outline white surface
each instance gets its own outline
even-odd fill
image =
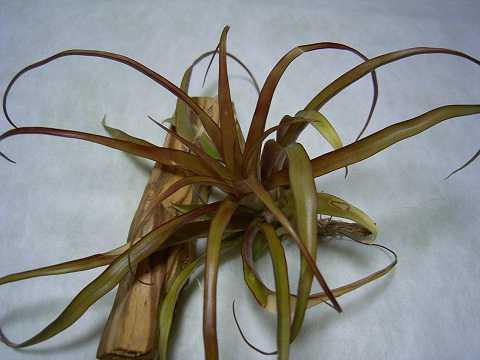
[[[319,179],[319,189],[341,196],[369,213],[381,228],[378,241],[396,250],[400,258],[395,274],[340,299],[344,312],[341,316],[324,306],[309,311],[302,334],[291,348],[291,359],[479,359],[480,351],[479,235],[480,166],[477,162],[447,182],[441,179],[477,151],[480,135],[477,115],[447,122],[351,168],[348,180],[344,181],[342,170]],[[24,2],[2,1],[0,8],[0,87],[3,91],[11,77],[23,66],[66,48],[102,49],[129,55],[178,83],[185,67],[199,54],[215,47],[223,25],[230,24],[229,50],[242,57],[261,83],[278,59],[295,45],[320,41],[346,42],[371,56],[397,49],[420,45],[450,47],[480,57],[479,1],[433,1],[335,2],[225,2],[221,4],[201,2],[167,5],[163,2],[112,2],[36,1]],[[39,136],[23,136],[2,141],[0,148],[19,163],[15,166],[0,161],[1,275],[104,251],[124,242],[129,224],[146,181],[146,173],[127,156],[92,144]],[[55,62],[22,78],[13,90],[8,105],[12,116],[20,125],[40,125],[103,133],[100,120],[106,112],[109,124],[160,144],[164,136],[144,117],[147,113],[163,119],[171,114],[176,100],[154,83],[122,65],[94,59],[70,58]],[[480,97],[480,69],[464,60],[450,57],[425,55],[379,69],[380,99],[369,133],[444,104],[477,103]],[[85,273],[23,282],[0,287],[0,324],[14,341],[28,338],[54,318],[69,301],[99,270]],[[263,359],[240,340],[230,312],[232,298],[236,298],[243,327],[252,341],[266,350],[275,348],[275,318],[259,311],[243,282],[239,260],[222,266],[219,282],[218,321],[222,359]],[[268,122],[273,125],[283,113],[294,114],[327,83],[359,62],[353,55],[330,51],[302,56],[289,69],[278,87]],[[46,343],[19,352],[0,345],[0,359],[92,359],[113,298],[113,291],[91,308],[78,323]],[[389,260],[381,254],[344,241],[329,245],[320,256],[320,267],[333,287],[377,269]],[[323,108],[346,142],[352,141],[365,119],[371,99],[371,80],[364,78]],[[183,303],[172,359],[203,358],[201,331],[201,292],[193,282]],[[245,130],[255,106],[255,96],[238,67],[232,65],[232,93]],[[310,129],[302,138],[313,156],[329,149]],[[203,94],[199,79],[204,63],[193,80],[193,94]],[[215,76],[212,70],[206,93],[213,93]],[[296,253],[290,250],[291,272],[296,266]],[[0,132],[10,128],[2,117]],[[267,258],[262,267],[270,266]]]

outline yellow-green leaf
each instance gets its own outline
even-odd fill
[[[317,238],[317,205],[316,190],[310,160],[305,150],[302,145],[295,143],[286,148],[289,166],[289,178],[293,196],[294,207],[293,211],[298,232],[301,240],[305,245],[314,261],[316,260],[318,239]],[[304,319],[313,278],[313,274],[308,267],[308,264],[301,255],[301,265],[297,291],[298,299],[295,309],[291,332],[291,339],[294,340],[299,333]]]
[[[88,309],[92,305],[99,299],[114,288],[130,269],[130,263],[134,266],[157,250],[168,238],[173,232],[184,224],[207,212],[215,211],[218,207],[219,203],[213,203],[188,213],[174,218],[169,221],[164,223],[146,235],[115,259],[108,268],[82,290],[63,311],[59,316],[46,327],[31,338],[21,343],[16,344],[9,340],[4,334],[0,332],[0,340],[9,346],[19,348],[30,346],[47,340],[56,335],[75,323]]]
[[[283,360],[288,360],[289,356],[290,334],[290,311],[288,270],[283,247],[273,228],[270,224],[264,224],[259,225],[263,232],[268,243],[274,271],[276,294],[277,324],[277,335],[278,359]]]
[[[125,244],[108,252],[89,256],[84,258],[74,260],[57,264],[35,269],[8,275],[0,278],[0,285],[8,283],[37,277],[64,274],[74,272],[83,271],[107,265],[111,263],[121,254],[128,249],[129,244]]]
[[[247,285],[260,306],[271,313],[276,314],[277,310],[276,305],[276,293],[267,287],[263,282],[259,275],[255,270],[251,249],[253,242],[244,242],[242,248],[242,258],[244,266],[244,272]],[[397,263],[397,255],[391,250],[382,245],[377,244],[365,243],[353,240],[360,244],[373,246],[387,251],[394,257],[393,261],[383,268],[364,277],[358,280],[331,290],[336,297],[342,296],[359,288],[389,273],[394,268]],[[328,301],[328,297],[325,292],[310,294],[307,306],[307,309]],[[296,307],[297,296],[290,293],[290,300],[291,308]]]
[[[125,132],[121,130],[111,127],[106,124],[106,116],[104,116],[102,120],[102,125],[112,138],[116,139],[130,142],[135,143],[140,145],[151,146],[156,146],[142,139],[132,136]]]
[[[175,278],[160,306],[159,317],[159,330],[158,351],[160,360],[167,360],[169,338],[174,316],[174,312],[177,301],[181,291],[187,282],[190,276],[195,269],[202,264],[205,259],[205,255],[203,254],[182,269],[180,273]],[[224,239],[221,249],[222,255],[233,249],[238,245],[240,238],[236,235],[234,239]]]
[[[216,308],[217,286],[217,281],[220,251],[222,238],[230,220],[237,207],[236,203],[227,198],[223,201],[211,222],[207,243],[205,272],[204,281],[203,323],[203,332],[205,356],[205,360],[218,360],[218,346],[216,322]]]
[[[323,276],[320,272],[314,260],[306,247],[301,240],[299,236],[286,216],[278,207],[266,189],[256,180],[254,176],[251,176],[244,181],[244,184],[250,188],[260,200],[264,203],[266,207],[280,223],[296,243],[302,255],[308,263],[310,269],[322,288],[327,294],[335,309],[340,313],[342,310],[330,289]]]
[[[54,136],[68,138],[83,140],[105,146],[111,148],[123,151],[123,152],[155,161],[161,164],[177,167],[193,172],[199,175],[212,176],[217,175],[203,166],[198,157],[183,151],[169,148],[141,144],[134,142],[107,137],[94,134],[64,129],[41,127],[22,127],[9,130],[0,136],[0,141],[12,136],[27,134],[34,134]]]
[[[353,143],[315,158],[312,161],[312,166],[315,177],[323,175],[344,167],[361,161],[370,157],[396,143],[409,137],[415,136],[431,127],[444,121],[452,118],[476,114],[480,113],[480,105],[449,105],[437,108],[412,119],[397,123]],[[271,178],[271,185],[276,186],[288,185],[288,171],[285,169],[281,171],[273,174]]]
[[[320,134],[331,145],[333,149],[337,149],[343,146],[343,144],[340,137],[335,129],[324,115],[317,111],[305,110],[299,112],[294,116],[297,118],[302,118],[307,120]]]
[[[317,211],[319,214],[349,219],[362,226],[369,231],[372,235],[370,239],[372,242],[376,238],[378,231],[376,224],[367,214],[360,209],[350,204],[344,200],[336,196],[322,192],[316,194],[317,200]]]

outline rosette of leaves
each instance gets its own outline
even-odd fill
[[[224,27],[216,52],[219,56],[218,85],[219,121],[218,125],[187,93],[192,66],[186,72],[180,87],[133,59],[109,52],[88,50],[72,50],[64,51],[24,68],[13,78],[6,91],[3,101],[4,114],[14,128],[0,135],[0,141],[19,135],[39,134],[84,140],[151,160],[185,175],[158,196],[159,202],[187,185],[199,184],[218,189],[218,199],[197,205],[176,206],[179,215],[157,227],[133,245],[124,245],[105,253],[0,278],[1,284],[42,276],[68,273],[106,266],[105,270],[79,293],[55,320],[34,336],[20,343],[13,343],[1,332],[1,340],[9,346],[22,348],[46,341],[72,325],[99,299],[113,289],[134,266],[157,251],[180,244],[206,238],[206,251],[184,266],[171,283],[159,311],[158,356],[165,360],[175,306],[183,288],[194,270],[201,265],[204,273],[203,302],[203,340],[206,360],[219,358],[216,319],[218,265],[228,252],[239,254],[243,259],[244,280],[259,305],[277,316],[277,355],[279,359],[288,359],[290,345],[300,332],[307,308],[326,302],[337,311],[342,311],[337,298],[387,274],[396,265],[396,256],[388,266],[354,282],[338,288],[330,288],[316,261],[319,237],[342,235],[361,243],[382,247],[373,243],[377,234],[376,224],[367,214],[341,198],[315,190],[315,178],[364,160],[402,140],[416,135],[448,119],[480,113],[480,104],[446,105],[393,125],[361,138],[371,118],[377,101],[378,87],[375,69],[411,56],[426,54],[446,54],[463,58],[478,65],[480,61],[462,52],[448,49],[420,47],[391,52],[370,59],[355,49],[339,43],[323,42],[298,46],[283,56],[269,73],[260,91],[248,133],[245,140],[235,119],[230,91],[227,64],[227,27]],[[158,146],[111,128],[110,137],[63,129],[40,127],[17,127],[8,114],[6,108],[7,95],[17,79],[28,71],[67,56],[99,57],[122,63],[142,73],[178,98],[171,129],[156,123],[186,147],[187,151]],[[292,116],[286,115],[272,128],[266,129],[267,117],[276,87],[290,64],[302,54],[332,49],[350,52],[360,57],[363,61],[325,87]],[[356,141],[344,146],[334,127],[321,112],[323,106],[342,90],[368,74],[372,77],[374,96],[368,119]],[[332,151],[311,159],[297,138],[310,123],[332,147]],[[292,242],[298,247],[300,255],[300,272],[296,292],[289,288],[289,273],[283,247],[285,242]],[[255,260],[267,252],[271,255],[276,288],[268,288],[255,268]],[[310,293],[313,281],[319,282],[321,293]],[[187,108],[198,117],[199,123],[193,123],[187,115]],[[478,156],[478,152],[456,172],[468,165]],[[332,217],[351,220],[347,222],[332,219]]]

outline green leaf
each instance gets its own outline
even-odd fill
[[[316,190],[310,160],[305,150],[302,145],[296,143],[286,147],[289,167],[289,180],[293,195],[295,220],[299,235],[301,240],[305,245],[314,261],[316,261],[317,247],[318,243],[317,232],[317,205]],[[314,274],[308,269],[308,264],[301,255],[301,264],[297,290],[298,298],[295,309],[291,332],[291,337],[292,341],[296,338],[299,333],[303,323]]]
[[[191,150],[198,156],[200,160],[204,165],[204,167],[209,169],[219,177],[223,179],[231,179],[231,173],[219,162],[212,158],[199,146],[182,137],[172,130],[164,126],[158,122],[150,116],[147,116],[150,120],[184,145]]]
[[[188,115],[187,104],[181,100],[177,98],[175,113],[173,117],[176,130],[180,136],[191,141],[194,141],[194,136],[195,132],[194,127]],[[185,72],[182,78],[180,88],[186,93],[188,93],[189,86],[193,69],[196,64],[208,55],[204,54],[194,61],[194,62]]]
[[[185,204],[177,203],[179,204],[172,203],[172,206],[177,210],[179,214],[183,214],[188,212],[194,209],[198,208],[202,206],[201,204]]]
[[[378,231],[376,224],[369,216],[360,209],[350,204],[341,198],[322,192],[316,194],[317,200],[317,213],[324,215],[338,217],[352,220],[367,229],[372,235],[370,241],[373,241],[377,237]]]
[[[397,262],[397,256],[395,252],[384,246],[379,244],[375,244],[359,242],[354,240],[356,242],[360,244],[368,246],[372,246],[387,251],[394,257],[393,261],[383,268],[364,277],[358,280],[332,290],[335,296],[339,297],[351,292],[369,283],[382,277],[387,274],[396,266]],[[324,303],[328,299],[325,293],[317,293],[311,295],[308,305],[308,309],[316,305]],[[291,296],[291,301],[294,302],[295,300],[295,296]]]
[[[104,128],[113,139],[122,140],[141,145],[150,146],[156,146],[142,139],[132,136],[121,130],[108,126],[107,127],[106,120],[106,116],[104,116],[102,120],[102,125]]]
[[[239,164],[235,164],[235,152],[240,153],[240,147],[237,141],[237,134],[235,126],[235,120],[233,113],[232,100],[230,96],[230,87],[228,79],[227,64],[227,35],[229,27],[225,25],[220,40],[219,49],[220,53],[219,55],[218,86],[218,102],[220,110],[220,130],[222,134],[222,139],[223,157],[228,168],[233,171]]]
[[[160,360],[167,360],[169,338],[174,316],[174,312],[177,301],[181,291],[186,284],[190,276],[195,269],[202,264],[205,259],[205,255],[203,254],[185,267],[181,271],[176,277],[161,304],[159,314],[159,330],[158,351]],[[238,245],[240,238],[236,237],[235,239],[228,241],[225,238],[221,248],[222,255],[233,249]]]
[[[24,74],[31,70],[42,66],[50,62],[63,57],[72,56],[82,56],[103,58],[122,63],[140,72],[163,87],[185,103],[186,103],[199,118],[211,138],[215,144],[220,144],[220,129],[204,110],[189,97],[184,91],[156,72],[142,64],[128,57],[110,52],[102,51],[78,49],[73,49],[60,52],[26,67],[19,71],[13,78],[8,85],[4,95],[4,112],[7,119],[14,127],[17,127],[10,118],[5,105],[10,91],[15,82]]]
[[[288,128],[288,124],[289,125],[300,123],[307,123],[311,122],[308,119],[300,117],[292,117],[286,114],[282,119],[279,124],[266,130],[258,141],[249,148],[245,153],[244,159],[244,163],[250,175],[255,166],[254,157],[255,153],[260,150],[264,140],[270,135],[276,132],[280,133],[284,129]],[[279,152],[283,153],[283,147],[279,145],[277,141],[270,139],[265,145],[264,150],[262,154],[262,165],[275,164],[278,160],[274,155],[279,155],[274,153]],[[274,150],[267,147],[268,146],[272,146],[272,144],[275,144],[275,150],[272,154],[269,150]]]
[[[274,314],[277,312],[276,303],[276,293],[267,287],[263,282],[261,278],[255,270],[254,261],[252,254],[253,239],[250,239],[242,243],[242,257],[245,280],[252,294],[260,306],[269,312]],[[377,244],[365,243],[353,240],[359,244],[373,246],[385,250],[395,257],[392,262],[383,268],[364,277],[358,280],[337,288],[331,290],[336,297],[339,297],[355,290],[373,281],[378,279],[387,274],[394,268],[397,263],[397,255],[391,250],[382,245]],[[320,293],[310,294],[308,302],[307,309],[326,302],[329,299],[325,292],[318,292]],[[291,308],[296,307],[297,296],[290,293],[290,300]]]
[[[251,124],[247,138],[246,147],[246,152],[249,152],[251,148],[261,139],[264,132],[267,118],[273,96],[276,88],[281,78],[288,67],[295,59],[304,53],[314,51],[325,49],[330,49],[345,50],[353,53],[365,60],[369,59],[354,48],[342,44],[327,42],[317,43],[299,46],[294,48],[282,57],[270,72],[261,90]],[[376,75],[372,72],[372,78],[375,91],[374,99],[367,123],[373,113],[373,109],[376,102],[376,94],[378,93]],[[248,162],[244,164],[244,169],[249,170],[245,166],[249,166]]]
[[[173,321],[175,307],[181,291],[187,282],[191,274],[195,269],[198,266],[203,262],[203,255],[186,266],[177,276],[172,284],[172,285],[162,302],[159,313],[159,329],[158,351],[160,360],[167,360],[168,348],[168,344],[171,328]]]
[[[219,70],[218,91],[220,126],[222,142],[223,156],[227,167],[232,171],[239,170],[241,165],[235,161],[235,155],[239,156],[241,153],[240,147],[237,138],[236,125],[230,92],[227,66],[226,45],[227,35],[229,27],[225,26],[221,36],[219,47]]]
[[[268,304],[268,299],[269,293],[268,289],[260,279],[259,275],[256,273],[254,265],[254,259],[252,249],[259,229],[258,226],[257,221],[253,221],[244,233],[242,244],[241,253],[244,276],[244,280],[258,304],[264,308],[266,308]]]
[[[164,200],[173,194],[177,191],[186,186],[195,185],[200,185],[215,186],[222,190],[226,193],[232,193],[234,192],[232,188],[221,181],[217,180],[213,178],[200,176],[189,176],[191,177],[186,177],[179,180],[173,184],[162,193],[160,197],[155,202],[160,202]]]
[[[417,47],[393,52],[378,56],[367,61],[355,67],[338,78],[326,87],[309,102],[304,110],[320,110],[322,106],[341,91],[367,74],[384,65],[409,57],[424,54],[445,54],[452,55],[464,58],[480,66],[480,61],[464,53],[450,49],[440,48]],[[294,141],[303,130],[304,126],[292,126],[286,133],[281,142],[284,146]],[[358,140],[366,128],[365,125],[360,134],[356,140]]]
[[[205,151],[211,156],[217,159],[221,159],[221,155],[206,133],[204,133],[205,129],[202,125],[196,129],[196,125],[193,124],[187,113],[187,105],[182,100],[178,99],[175,110],[174,121],[178,134],[184,138],[192,142],[196,141],[197,134],[201,133],[202,134],[199,139],[200,144]],[[198,57],[185,72],[182,78],[180,88],[186,93],[188,93],[191,76],[194,68],[200,61],[217,52],[216,51],[210,51],[203,54]],[[247,73],[251,80],[258,93],[259,91],[258,83],[252,73],[244,63],[239,58],[232,54],[227,52],[227,57],[229,57],[239,64]]]
[[[216,322],[216,311],[217,281],[220,249],[222,238],[230,220],[237,207],[236,203],[227,198],[221,204],[211,223],[207,243],[204,285],[203,318],[203,332],[205,356],[205,360],[214,360],[218,359],[218,346]]]
[[[338,134],[335,129],[328,120],[325,116],[317,111],[304,111],[306,110],[298,112],[295,116],[297,118],[302,118],[307,120],[320,134],[332,147],[333,149],[337,149],[343,146],[343,144]]]
[[[210,156],[215,159],[218,160],[222,160],[220,153],[218,151],[207,134],[203,133],[203,134],[199,136],[198,141],[203,150]]]
[[[144,213],[146,214],[150,214],[164,201],[169,197],[173,195],[174,193],[187,186],[195,185],[210,186],[216,186],[221,189],[227,193],[234,192],[229,186],[225,184],[221,181],[210,177],[196,176],[188,176],[180,179],[176,181],[163,191],[150,202]],[[149,216],[144,216],[143,219],[138,222],[137,228],[141,228],[149,219]],[[202,205],[194,204],[192,208],[196,208]]]
[[[164,249],[170,247],[193,240],[201,238],[205,238],[208,236],[212,215],[213,214],[205,214],[200,216],[191,222],[182,226],[182,228],[178,229],[160,249]],[[238,234],[244,232],[247,228],[250,222],[252,221],[250,217],[239,216],[235,215],[232,218],[225,232],[226,235]]]
[[[261,179],[263,180],[267,179],[272,175],[273,171],[281,169],[283,162],[283,158],[281,158],[281,163],[279,159],[281,154],[283,156],[284,152],[283,147],[280,145],[273,139],[269,139],[265,144],[261,156]]]
[[[150,232],[115,259],[107,269],[81,291],[55,320],[33,337],[19,344],[15,344],[9,340],[0,331],[0,340],[9,346],[19,348],[30,346],[47,340],[61,332],[76,322],[88,309],[92,305],[99,299],[113,289],[128,272],[130,268],[129,264],[135,265],[159,249],[172,233],[184,224],[206,213],[214,211],[218,208],[219,203],[213,203],[181,216],[172,219],[164,223]]]
[[[462,170],[468,166],[476,160],[476,158],[480,156],[480,150],[478,150],[468,161],[458,168],[450,173],[445,179],[445,180],[449,178],[458,172]]]
[[[277,324],[277,335],[278,359],[283,360],[287,360],[289,357],[290,333],[290,307],[288,270],[283,247],[275,232],[274,228],[269,224],[259,224],[268,242],[274,271],[276,294]]]
[[[358,65],[338,78],[326,87],[308,103],[304,110],[318,110],[337,94],[348,86],[374,70],[384,65],[409,57],[424,54],[445,54],[452,55],[464,58],[480,66],[480,61],[464,53],[450,49],[440,48],[417,47],[396,51],[375,57]]]
[[[260,148],[264,140],[273,133],[277,131],[277,138],[280,138],[282,133],[291,126],[297,124],[303,124],[310,123],[331,144],[334,149],[343,146],[341,140],[333,127],[323,115],[315,111],[301,111],[294,117],[286,115],[282,119],[278,125],[266,130],[260,139],[245,152],[244,163],[248,173],[253,173],[255,166],[255,154]],[[278,141],[271,139],[265,145],[262,154],[261,164],[264,169],[262,169],[262,179],[266,178],[270,175],[269,171],[280,166],[279,161],[283,161],[283,157],[279,155],[283,152],[283,148]]]
[[[186,152],[179,150],[151,145],[145,145],[123,140],[115,139],[103,136],[71,130],[41,127],[23,127],[10,130],[0,135],[0,141],[11,136],[26,134],[35,134],[55,136],[69,138],[73,138],[95,143],[148,159],[153,160],[161,164],[181,168],[195,173],[202,176],[214,176],[216,175],[204,167],[197,157]]]
[[[107,265],[111,263],[121,254],[128,249],[129,245],[128,243],[108,252],[93,255],[83,258],[57,264],[8,275],[0,278],[0,285],[12,282],[38,277],[63,274],[87,270]]]
[[[480,105],[450,105],[437,108],[412,119],[397,123],[353,143],[315,158],[312,161],[312,166],[315,177],[323,175],[344,167],[361,161],[370,157],[396,143],[409,137],[414,136],[441,122],[452,118],[476,114],[480,113]],[[288,184],[288,173],[286,169],[272,175],[271,182],[271,186],[280,186]]]
[[[252,176],[251,176],[243,182],[248,186],[265,205],[272,214],[280,223],[296,243],[303,257],[307,262],[311,271],[312,271],[323,290],[326,292],[334,307],[339,312],[343,311],[333,295],[321,273],[316,265],[315,261],[287,218],[281,210],[279,209],[270,195],[260,183]]]

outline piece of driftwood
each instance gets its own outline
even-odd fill
[[[97,359],[154,359],[157,350],[156,341],[159,304],[165,290],[165,285],[171,281],[181,268],[184,263],[194,256],[194,250],[187,243],[173,248],[158,252],[146,259],[137,266],[136,271],[128,274],[119,285],[114,304],[103,332],[97,353]],[[195,196],[209,190],[205,188],[197,192],[190,186],[182,189],[166,199],[159,204],[155,205],[157,197],[172,184],[180,179],[182,175],[171,173],[167,167],[156,164],[153,168],[148,182],[131,225],[128,241],[134,243],[151,230],[175,215],[175,209],[170,205],[179,203],[188,204],[198,200]],[[215,98],[207,98],[203,97],[195,100],[218,122],[218,103]],[[171,136],[167,136],[163,145],[172,148],[185,150],[182,144]],[[191,119],[195,124],[199,121],[193,113],[188,113]]]

